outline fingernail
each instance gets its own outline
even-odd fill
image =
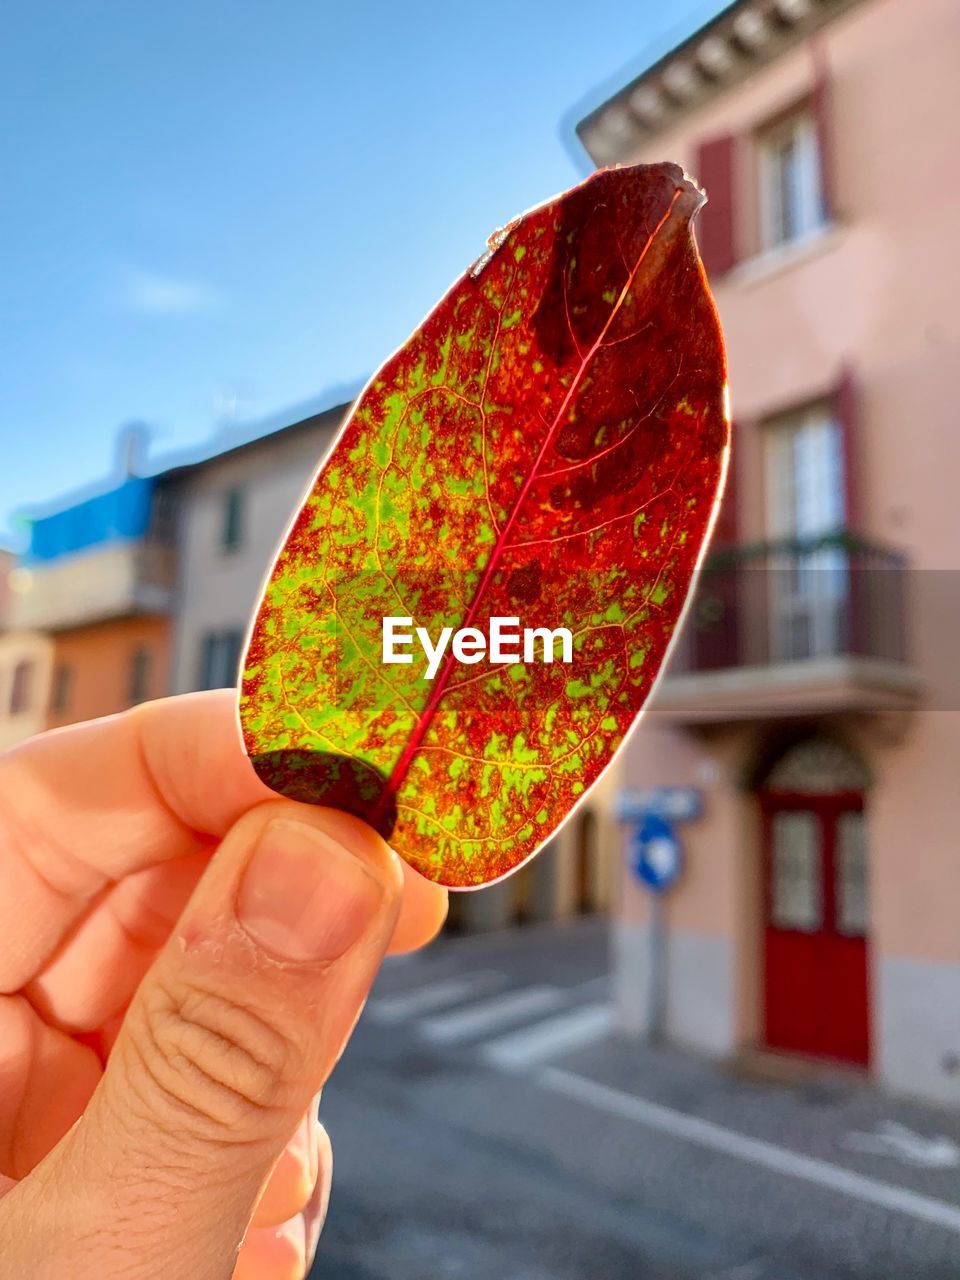
[[[299,961],[333,960],[342,955],[360,936],[380,905],[383,891],[374,877],[349,850],[320,829],[292,819],[275,819],[263,829],[242,878],[237,899],[237,917],[247,932],[269,952],[281,959]]]

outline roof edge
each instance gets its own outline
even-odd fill
[[[689,112],[697,110],[809,37],[863,0],[736,0],[662,54],[631,79],[590,108],[573,127],[582,147],[596,165],[610,164],[620,160],[633,149],[677,124]]]

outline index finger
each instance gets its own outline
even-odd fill
[[[0,931],[0,990],[18,990],[100,893],[132,871],[193,852],[223,835],[243,811],[272,795],[257,777],[239,745],[232,692],[222,690],[141,705],[120,715],[67,727],[29,740],[0,757],[0,900],[12,917]]]
[[[0,901],[7,917],[0,928],[0,991],[18,991],[50,957],[97,900],[118,881],[133,872],[212,847],[249,808],[276,797],[256,775],[241,746],[232,690],[217,690],[148,703],[119,715],[65,728],[32,739],[0,757]]]

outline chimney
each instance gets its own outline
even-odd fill
[[[115,471],[122,481],[143,473],[145,466],[149,443],[149,427],[143,422],[131,422],[121,427],[117,434],[115,448]]]

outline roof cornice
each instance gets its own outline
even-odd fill
[[[698,109],[808,37],[862,0],[737,0],[590,112],[576,126],[576,135],[596,165],[620,162],[632,150],[674,126],[688,113]]]

